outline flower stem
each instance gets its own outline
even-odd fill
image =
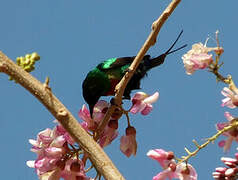
[[[213,73],[216,77],[217,81],[222,81],[224,83],[229,85],[229,89],[230,89],[236,93],[237,95],[238,93],[238,89],[235,84],[233,80],[232,81],[232,77],[233,76],[229,75],[226,77],[225,77],[218,72],[220,68],[223,64],[224,63],[218,64],[220,57],[220,55],[218,55],[217,54],[215,63],[210,64],[209,67],[209,71]]]

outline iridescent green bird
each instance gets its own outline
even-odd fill
[[[85,100],[89,106],[91,116],[92,118],[93,109],[95,105],[101,96],[113,96],[115,87],[119,82],[122,78],[135,58],[135,56],[131,57],[112,58],[105,61],[96,66],[93,70],[88,73],[82,85],[83,91],[83,96]],[[127,85],[123,97],[125,99],[130,99],[130,95],[131,91],[136,89],[140,89],[140,82],[142,78],[146,75],[149,70],[164,63],[164,61],[167,55],[186,47],[186,45],[172,51],[171,51],[174,46],[180,37],[183,31],[181,31],[177,38],[170,48],[166,52],[155,58],[151,58],[150,55],[145,55],[131,79]]]

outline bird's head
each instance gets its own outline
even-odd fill
[[[87,91],[83,91],[83,96],[85,100],[89,106],[90,113],[91,119],[93,116],[93,110],[95,105],[98,101],[100,97],[101,96],[98,96],[94,94],[90,93]]]
[[[90,115],[92,119],[93,117],[93,113],[94,107],[96,103],[87,104],[89,105]]]

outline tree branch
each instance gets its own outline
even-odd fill
[[[165,22],[172,13],[177,6],[180,2],[182,0],[173,0],[161,15],[152,25],[152,30],[149,36],[142,47],[137,55],[134,60],[130,67],[129,66],[130,72],[129,70],[118,84],[115,89],[116,92],[115,99],[116,102],[121,102],[124,91],[129,81],[132,77],[138,66],[148,50],[152,46],[156,43],[156,39],[159,32],[161,28]]]
[[[112,180],[124,180],[124,178],[117,169],[109,158],[104,152],[102,148],[95,142],[81,126],[78,122],[62,103],[57,99],[49,89],[43,84],[36,79],[30,74],[17,65],[5,55],[0,51],[0,72],[4,72],[10,76],[26,89],[40,101],[52,114],[62,125],[76,142],[80,144],[80,147],[85,151],[97,170],[99,172],[103,175],[105,179]]]
[[[152,30],[150,34],[142,47],[135,58],[132,64],[130,65],[129,69],[121,80],[117,85],[115,89],[116,94],[115,92],[114,104],[111,104],[103,120],[100,124],[97,130],[97,132],[95,137],[96,141],[101,135],[103,131],[103,130],[108,123],[110,119],[111,115],[114,111],[117,105],[121,106],[122,102],[122,97],[124,93],[124,91],[128,83],[132,77],[133,75],[149,48],[155,44],[157,36],[161,28],[165,22],[180,2],[182,0],[173,0],[157,20],[153,22],[152,26]]]
[[[233,129],[238,127],[238,119],[236,118],[235,118],[231,121],[233,121],[230,125],[226,126],[221,130],[220,130],[214,135],[208,138],[207,137],[207,141],[201,145],[199,145],[194,139],[193,142],[196,146],[197,148],[195,151],[191,152],[185,147],[185,151],[186,151],[188,155],[186,156],[182,156],[182,159],[180,159],[179,158],[178,163],[186,162],[192,157],[196,156],[199,151],[204,148],[209,144],[214,142],[217,138],[225,132],[227,132]]]
[[[49,88],[46,88],[46,86],[40,82],[31,75],[19,67],[5,55],[0,51],[0,72],[3,72],[14,78],[15,80],[37,98],[52,114],[61,124],[73,138],[82,148],[88,155],[90,159],[98,171],[103,175],[105,179],[110,180],[124,180],[123,176],[122,176],[108,157],[101,148],[88,134],[79,124],[77,120],[73,116],[66,108],[52,93]],[[140,62],[149,48],[155,44],[157,36],[162,26],[167,19],[180,2],[182,0],[173,0],[158,19],[152,24],[152,30],[149,36],[136,57],[129,68],[131,70],[127,72],[115,89],[116,93],[115,98],[115,104],[120,105],[122,101],[122,96],[124,92],[126,86],[129,81],[133,75]],[[96,135],[96,139],[98,138],[108,122],[112,113],[113,113],[116,107],[115,105],[111,105],[104,119],[100,125]]]

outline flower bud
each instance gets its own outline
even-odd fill
[[[73,162],[70,167],[70,170],[76,172],[80,172],[81,165],[77,162]]]
[[[171,162],[168,166],[171,170],[171,171],[175,172],[176,171],[176,167],[177,165],[173,162]]]
[[[167,160],[172,160],[174,157],[174,153],[171,151],[169,151],[167,156]]]
[[[64,159],[60,159],[60,160],[56,162],[56,166],[62,170],[65,168],[65,160]]]
[[[109,127],[113,129],[118,129],[118,121],[116,120],[110,120],[108,124]]]
[[[181,173],[187,175],[191,174],[190,173],[190,171],[188,167],[186,166],[185,165],[184,169],[182,169]]]
[[[129,135],[135,135],[136,133],[136,129],[134,127],[130,126],[126,128],[126,133],[127,137]]]

